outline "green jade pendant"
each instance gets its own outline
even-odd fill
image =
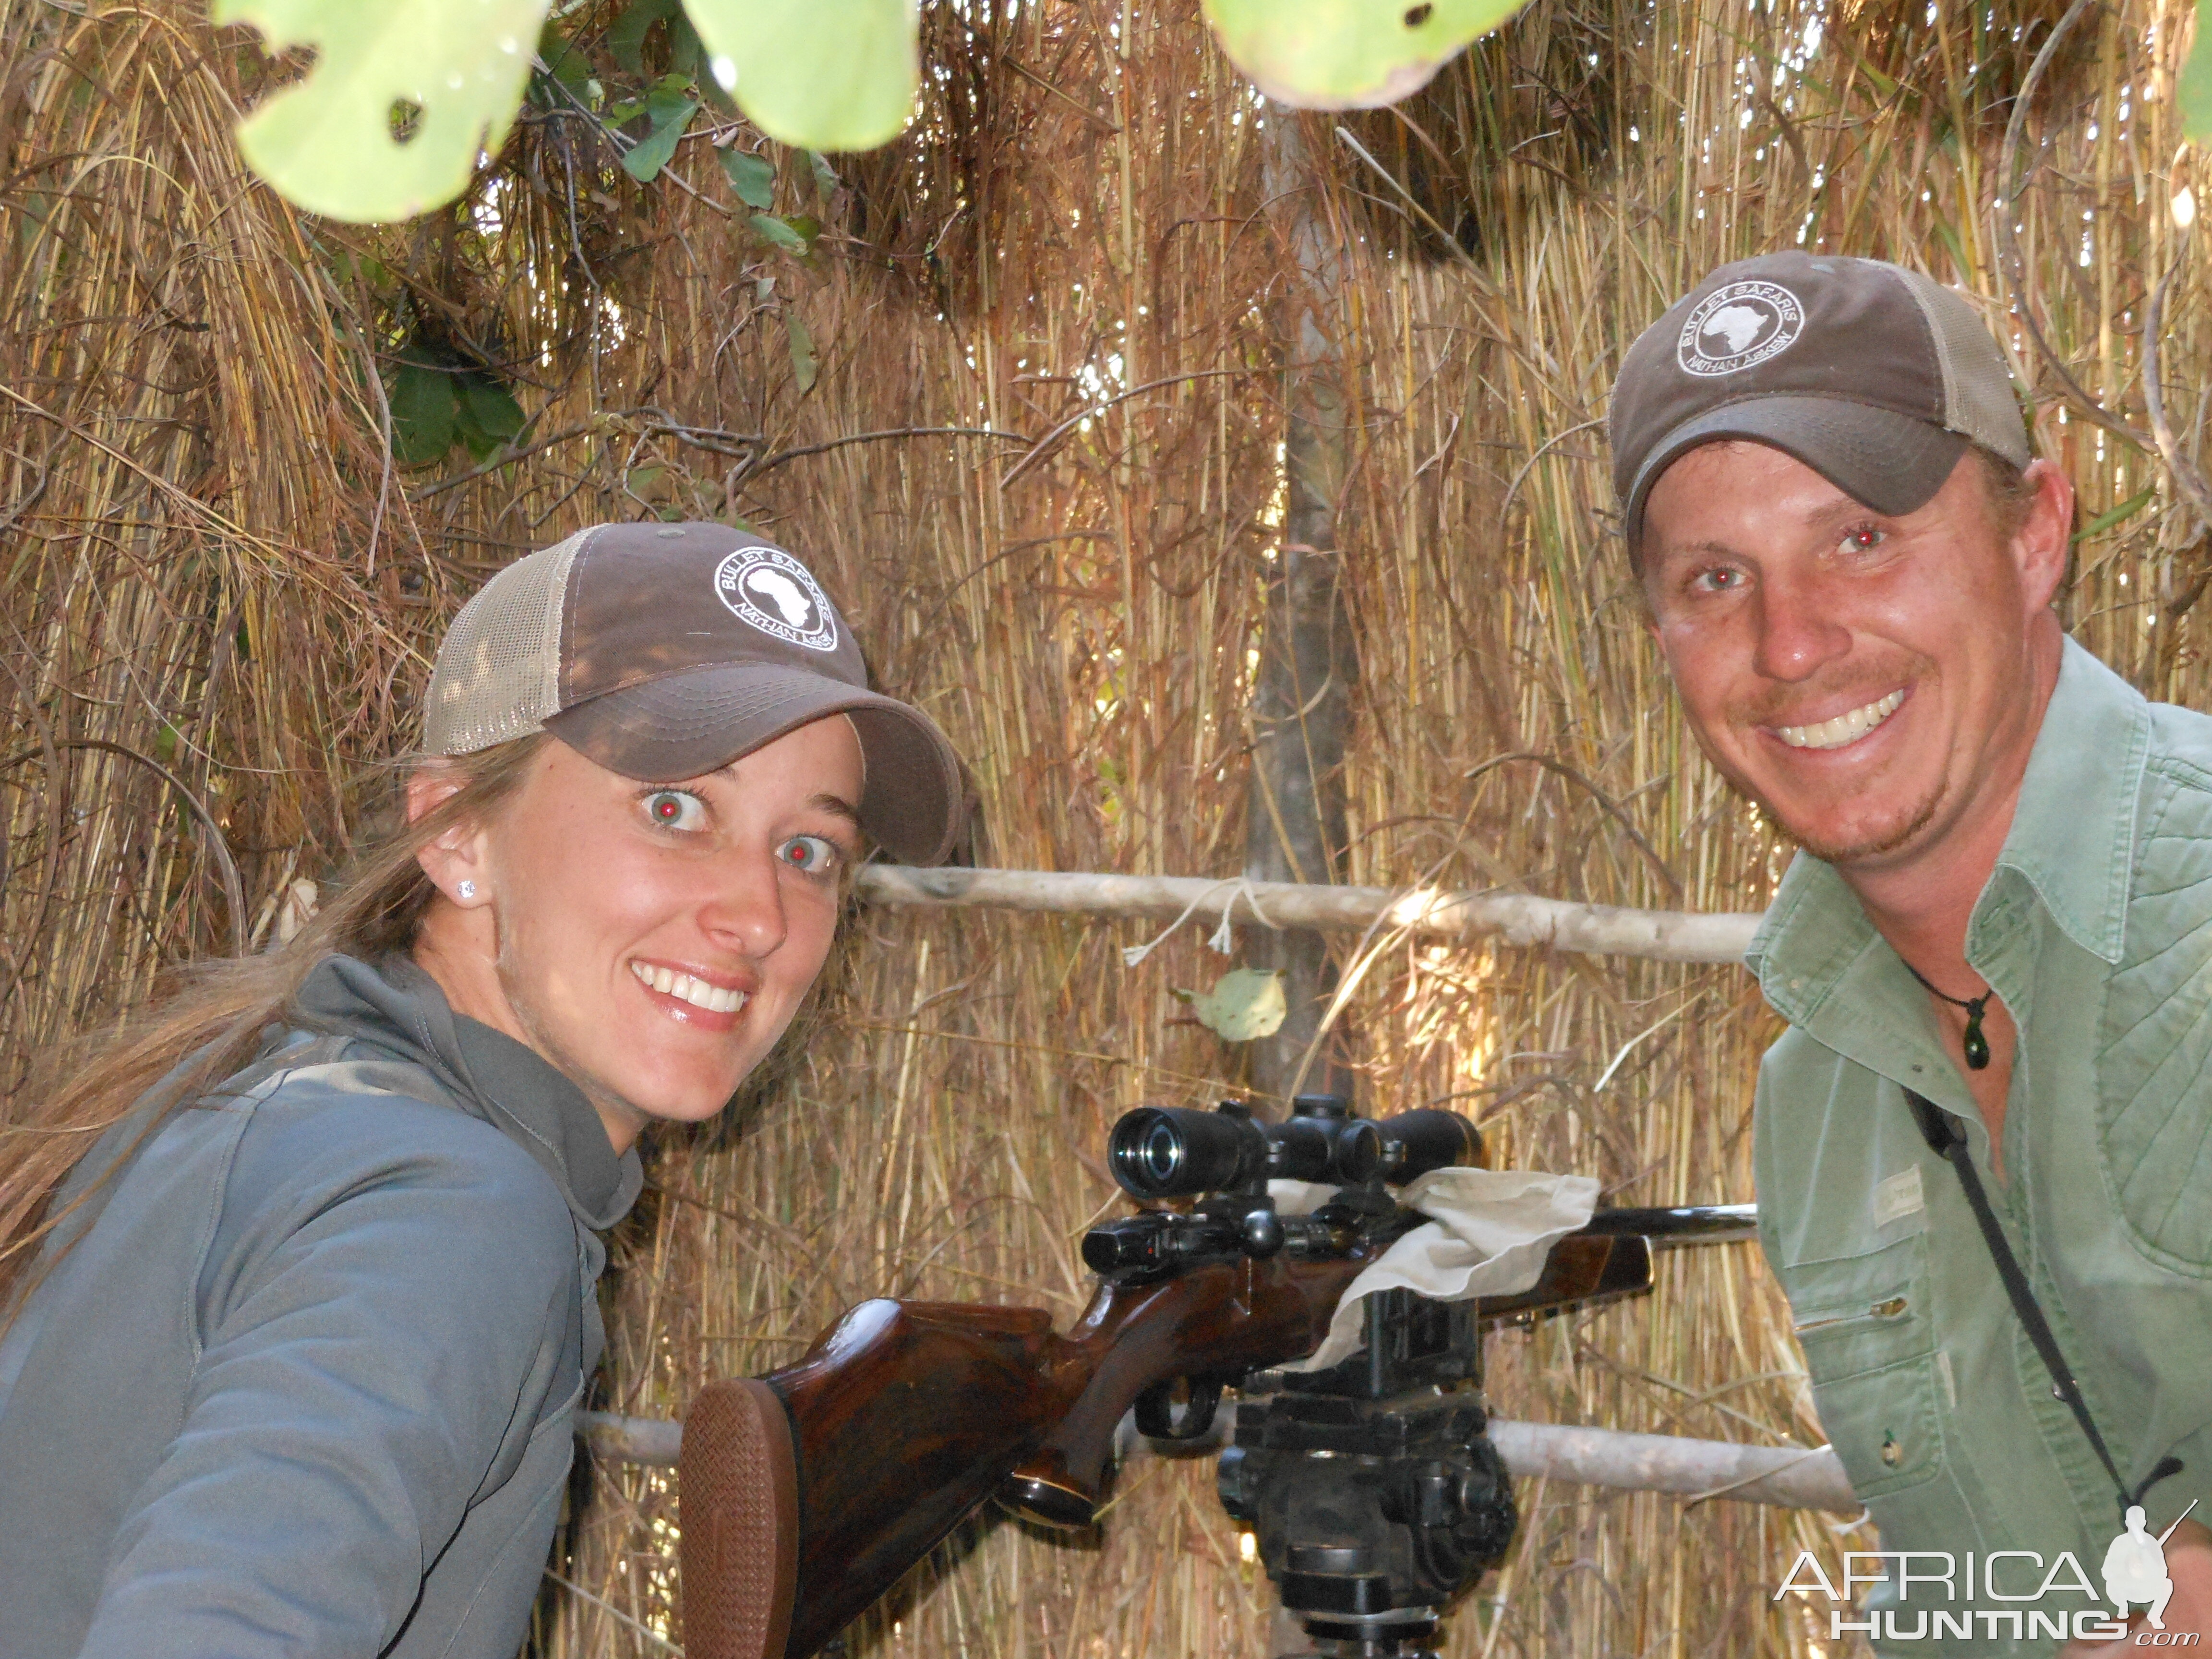
[[[1990,1048],[1981,1025],[1989,1002],[1995,991],[1987,988],[1980,997],[1971,999],[1953,998],[1935,987],[1908,963],[1907,970],[1923,988],[1946,1003],[1966,1010],[1967,1018],[1962,1042],[1963,1057],[1969,1071],[1984,1070],[1990,1062]]]
[[[1978,1071],[1987,1068],[1990,1060],[1990,1046],[1982,1029],[1982,1020],[1988,997],[1986,993],[1982,998],[1972,1000],[1967,1005],[1968,1018],[1964,1034],[1962,1045],[1965,1061],[1970,1070]]]

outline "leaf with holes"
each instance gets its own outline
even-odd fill
[[[743,111],[766,134],[792,146],[823,151],[872,149],[898,135],[910,118],[920,80],[917,0],[689,0],[688,11],[720,81]]]
[[[313,212],[354,222],[401,221],[453,199],[466,186],[480,151],[496,152],[514,120],[549,0],[477,0],[465,6],[439,0],[216,0],[214,21],[256,26],[271,52],[313,46],[317,60],[304,77],[265,98],[236,131],[240,149],[252,169],[289,200]]]
[[[1319,109],[1376,107],[1395,102],[1417,91],[1468,44],[1501,24],[1520,9],[1524,0],[1433,0],[1433,3],[1407,3],[1406,0],[1204,0],[1204,9],[1230,58],[1269,96],[1291,106]]]
[[[751,208],[765,210],[772,207],[775,168],[769,161],[731,147],[717,151],[718,159],[739,199]]]
[[[604,42],[618,66],[630,75],[642,74],[642,55],[646,35],[653,24],[679,15],[682,0],[634,0],[607,29]]]
[[[678,144],[700,101],[689,94],[689,83],[673,76],[665,78],[648,96],[646,107],[650,124],[648,134],[624,153],[620,162],[624,170],[643,185],[650,183],[672,158]]]
[[[1239,1043],[1269,1036],[1280,1027],[1287,1012],[1281,975],[1271,970],[1240,969],[1225,973],[1210,991],[1202,994],[1176,993],[1187,1000],[1193,1013],[1201,1024],[1227,1041]]]
[[[2179,73],[2176,87],[2183,136],[2199,145],[2212,140],[2212,0],[2197,0],[2193,44]]]

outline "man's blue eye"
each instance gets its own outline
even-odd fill
[[[664,789],[653,792],[644,798],[644,808],[649,819],[659,826],[681,830],[692,830],[702,827],[705,815],[704,803],[696,796],[683,790]]]
[[[786,842],[779,849],[779,857],[793,867],[806,873],[823,873],[835,867],[841,854],[836,844],[824,837],[811,836],[798,836]]]

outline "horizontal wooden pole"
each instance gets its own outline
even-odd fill
[[[1721,1498],[1856,1515],[1863,1507],[1854,1496],[1839,1460],[1830,1449],[1775,1448],[1583,1427],[1493,1420],[1487,1430],[1510,1472],[1517,1477],[1549,1479],[1625,1490],[1671,1493],[1693,1498]]]
[[[1419,937],[1470,940],[1495,938],[1517,946],[1547,946],[1565,951],[1695,963],[1740,963],[1761,917],[1757,914],[1650,911],[1515,895],[1243,881],[1199,878],[869,865],[860,872],[859,890],[869,901],[895,906],[984,908],[1216,923],[1226,914],[1234,924],[1340,932],[1402,927]]]
[[[1488,1431],[1510,1474],[1601,1486],[1856,1514],[1861,1510],[1835,1455],[1831,1449],[1764,1447],[1582,1427],[1492,1420]],[[666,1468],[677,1464],[681,1442],[680,1422],[586,1412],[578,1418],[578,1432],[596,1455],[615,1462]],[[1234,1401],[1220,1407],[1214,1449],[1233,1428]],[[1129,1450],[1141,1455],[1149,1443],[1131,1435]]]

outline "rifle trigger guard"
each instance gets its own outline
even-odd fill
[[[1211,1429],[1221,1396],[1222,1383],[1190,1379],[1188,1400],[1178,1419],[1170,1396],[1173,1379],[1153,1384],[1138,1395],[1133,1404],[1135,1425],[1139,1433],[1151,1439],[1173,1442],[1197,1440]]]

